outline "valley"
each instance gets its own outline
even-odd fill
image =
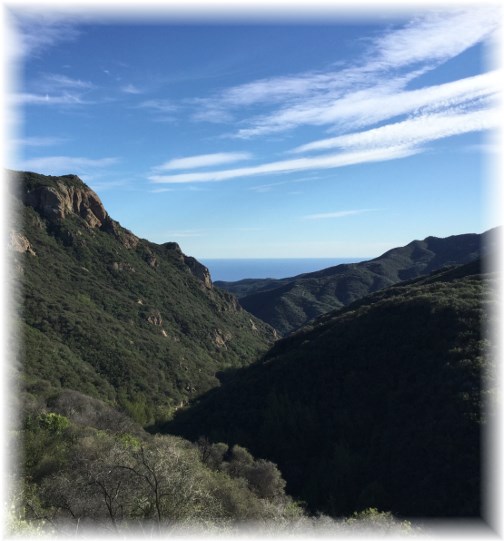
[[[22,413],[18,436],[24,441],[21,500],[29,521],[43,519],[55,524],[78,517],[94,524],[109,523],[114,527],[151,519],[159,528],[167,519],[226,522],[247,519],[310,525],[320,512],[334,521],[360,513],[391,513],[390,517],[477,517],[481,514],[481,437],[485,422],[483,376],[492,370],[493,347],[482,329],[493,324],[497,276],[486,263],[498,240],[498,231],[413,242],[370,261],[342,265],[282,280],[245,280],[235,283],[213,284],[207,269],[173,242],[157,244],[139,238],[110,217],[97,195],[76,176],[51,177],[32,173],[12,173],[11,205],[17,214],[9,238],[20,341],[16,377]],[[186,493],[186,500],[175,497],[175,490],[184,490],[189,478],[205,489]],[[122,486],[113,505],[101,500],[100,490],[109,495]],[[153,482],[167,485],[163,498],[151,488]],[[405,525],[391,518],[390,528]],[[143,507],[134,502],[141,496],[146,503]]]

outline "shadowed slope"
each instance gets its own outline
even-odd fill
[[[480,276],[479,261],[375,293],[341,310],[325,315],[311,325],[278,342],[261,361],[234,374],[224,386],[209,393],[192,407],[180,412],[165,429],[194,438],[204,435],[217,440],[245,445],[256,454],[277,462],[287,481],[288,492],[306,501],[312,510],[324,511],[336,516],[371,506],[403,515],[443,517],[454,516],[480,516],[482,396],[481,379],[488,362],[482,326],[488,323],[492,278]]]

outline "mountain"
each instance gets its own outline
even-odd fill
[[[16,451],[17,467],[5,472],[9,495],[6,531],[17,536],[64,535],[136,534],[241,532],[243,524],[260,526],[269,533],[306,529],[311,532],[320,519],[308,516],[302,506],[285,493],[285,482],[275,463],[252,456],[244,447],[200,439],[196,444],[175,436],[155,434],[156,424],[166,420],[187,401],[219,385],[224,373],[252,362],[270,346],[276,337],[275,331],[243,310],[232,295],[214,288],[208,270],[192,257],[184,255],[176,243],[154,244],[135,236],[108,215],[97,195],[75,176],[50,177],[32,173],[12,173],[8,206],[11,210],[9,279],[14,293],[13,329],[17,335],[17,354],[7,366],[8,385],[17,390],[8,397],[9,436]],[[388,531],[403,527],[389,515],[371,510],[338,522],[323,517],[319,523],[326,532],[329,527],[348,533],[360,525],[376,525]]]
[[[310,510],[339,516],[371,506],[403,516],[430,517],[479,517],[481,513],[481,431],[484,424],[482,376],[488,374],[490,342],[481,325],[489,325],[494,313],[496,277],[490,273],[482,274],[479,260],[465,265],[447,269],[376,292],[342,309],[326,314],[308,326],[280,341],[258,362],[229,376],[225,385],[206,394],[190,407],[178,412],[164,430],[195,439],[204,435],[212,440],[247,446],[255,456],[271,459],[278,464],[287,482],[287,489],[290,494],[305,501]],[[470,236],[464,240],[477,250],[479,238]],[[383,265],[392,261],[391,253],[381,261]],[[429,240],[427,247],[438,241]],[[419,243],[410,245],[411,252]]]
[[[219,385],[219,372],[251,363],[272,344],[275,338],[274,330],[242,309],[234,296],[213,286],[208,270],[194,258],[185,255],[175,242],[156,244],[139,238],[110,217],[96,194],[75,175],[56,177],[24,172],[12,174],[10,207],[14,210],[10,239],[16,295],[19,308],[19,334],[22,381],[28,393],[35,397],[68,388],[107,402],[125,411],[134,419],[144,425],[170,417],[175,410],[192,398]]]
[[[336,308],[341,308],[368,294],[399,282],[428,274],[440,268],[469,262],[481,256],[487,245],[495,244],[495,229],[483,234],[465,234],[444,238],[428,237],[421,241],[416,240],[403,247],[392,249],[375,259],[358,263],[344,264],[318,271],[280,280],[270,279],[248,279],[235,282],[216,282],[215,285],[238,296],[240,304],[243,308],[269,324],[282,334],[285,335],[307,323],[311,320]]]

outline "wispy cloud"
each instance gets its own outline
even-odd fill
[[[308,220],[314,220],[335,219],[349,216],[362,214],[368,212],[376,210],[377,209],[357,209],[353,210],[344,210],[332,212],[314,214],[303,216],[303,219]]]
[[[413,64],[417,62],[445,61],[458,55],[470,47],[480,42],[499,28],[500,9],[495,6],[472,7],[446,11],[432,12],[423,17],[418,17],[412,21],[405,27],[383,36],[377,39],[374,45],[377,49],[376,62],[383,63],[387,66],[398,67]]]
[[[254,191],[258,193],[267,193],[273,191],[274,188],[288,184],[298,183],[300,182],[304,182],[311,179],[311,177],[304,177],[301,179],[292,179],[275,182],[261,185],[256,185],[249,188],[250,191]]]
[[[201,110],[197,111],[191,115],[191,119],[194,121],[203,121],[207,122],[220,124],[221,123],[226,123],[232,121],[234,117],[230,112],[218,106],[214,107],[205,107]]]
[[[132,84],[128,84],[121,87],[121,91],[128,94],[132,94],[136,95],[138,94],[142,94],[142,90],[136,86]]]
[[[135,107],[143,109],[150,115],[151,120],[158,122],[167,122],[172,123],[177,121],[177,114],[180,112],[181,106],[168,99],[152,99],[148,100],[144,100]]]
[[[303,126],[319,126],[340,134],[299,146],[290,152],[297,153],[335,150],[339,152],[319,156],[270,162],[248,167],[164,175],[159,172],[192,167],[175,167],[171,161],[148,178],[155,183],[186,183],[217,182],[260,175],[323,170],[355,164],[397,159],[421,153],[430,142],[467,133],[493,129],[499,126],[496,102],[500,99],[502,72],[497,70],[440,84],[409,89],[408,85],[427,72],[493,35],[498,29],[499,14],[492,8],[467,8],[427,14],[373,39],[367,52],[352,64],[329,70],[259,80],[226,89],[206,99],[193,100],[199,107],[198,118],[227,122],[226,115],[241,116],[233,122],[241,126],[232,136],[245,139],[288,131]],[[275,184],[270,183],[251,188],[258,192],[269,192]]]
[[[12,140],[13,144],[20,147],[42,147],[55,146],[64,143],[68,141],[68,139],[60,137],[51,137],[47,136],[45,137],[28,137],[17,139]]]
[[[470,145],[465,146],[462,150],[465,151],[483,152],[483,153],[500,155],[502,152],[502,145],[497,142],[493,142],[489,141],[489,142],[480,144]]]
[[[496,108],[471,111],[450,110],[444,113],[427,114],[377,128],[365,131],[347,134],[310,143],[294,149],[296,153],[338,148],[347,149],[380,148],[401,145],[419,145],[447,137],[498,128],[501,124],[498,108]]]
[[[395,86],[395,81],[381,83],[369,89],[351,92],[336,100],[323,100],[313,101],[286,108],[271,115],[255,120],[253,126],[239,130],[237,136],[246,138],[296,127],[300,125],[328,125],[344,129],[367,126],[402,115],[446,108],[461,105],[479,104],[480,100],[497,96],[501,89],[500,83],[502,75],[499,69],[487,73],[443,84],[426,87],[414,90],[398,90]]]
[[[450,92],[462,99],[464,83],[454,83],[413,91],[405,90],[408,83],[494,34],[499,27],[499,14],[495,8],[484,7],[431,12],[422,17],[418,17],[405,26],[390,31],[372,40],[367,52],[352,64],[341,68],[259,80],[226,89],[216,95],[195,101],[200,108],[193,118],[227,122],[230,114],[242,116],[240,128],[233,135],[237,137],[248,138],[291,130],[301,125],[334,126],[344,129],[366,126],[428,106],[437,100],[449,99]],[[474,84],[475,89],[465,89],[467,93],[476,92],[478,84],[492,84],[482,76],[482,81],[467,79],[465,85]],[[257,115],[257,105],[268,111]],[[245,112],[253,113],[247,118],[243,118]],[[445,99],[443,93],[449,94]]]
[[[41,105],[46,106],[65,105],[69,106],[93,104],[95,101],[84,98],[86,94],[96,88],[94,84],[89,81],[85,81],[69,77],[65,75],[50,73],[42,75],[37,81],[36,86],[36,92],[30,92],[16,93],[9,96],[10,102],[14,105]]]
[[[82,90],[86,90],[94,88],[96,87],[92,82],[79,79],[72,78],[65,75],[52,73],[45,73],[38,82],[38,86],[44,91],[53,91],[56,89],[69,89],[67,88]]]
[[[56,95],[28,93],[16,93],[9,96],[8,98],[12,106],[27,105],[44,105],[48,106],[57,105],[82,105],[95,103],[93,102],[95,101],[85,100],[78,94],[70,93],[65,93],[61,95]]]
[[[252,191],[253,191],[257,193],[268,193],[272,191],[274,191],[273,190],[277,184],[284,184],[282,183],[272,183],[270,184],[266,184],[254,186],[249,188],[251,192]]]
[[[175,191],[175,188],[155,188],[157,189],[150,190],[149,189],[150,193],[160,193],[171,192]]]
[[[164,99],[153,99],[149,100],[146,100],[140,103],[137,107],[146,109],[156,113],[173,113],[179,110],[179,106],[173,103],[172,101]]]
[[[77,174],[84,173],[90,170],[109,167],[118,163],[120,159],[116,157],[111,157],[95,159],[84,157],[58,156],[49,156],[47,157],[36,158],[22,161],[18,169],[38,171],[48,174],[66,174],[75,173]]]
[[[229,152],[225,153],[218,153],[199,155],[173,159],[161,165],[153,168],[158,171],[169,170],[192,169],[225,164],[249,159],[251,158],[251,154],[247,152]]]
[[[23,57],[30,56],[37,56],[44,52],[48,49],[61,43],[76,40],[81,34],[81,30],[77,29],[71,17],[67,16],[59,16],[46,10],[42,11],[36,10],[33,12],[25,11],[16,13],[15,15],[9,14],[10,18],[13,42],[12,47],[16,55]]]
[[[174,175],[153,175],[148,178],[155,183],[170,183],[174,184],[196,182],[213,182],[224,181],[242,177],[248,177],[267,174],[287,173],[317,169],[328,169],[358,164],[389,160],[407,157],[419,152],[419,149],[411,148],[407,146],[400,147],[333,154],[312,158],[303,158],[273,162],[255,166],[207,172],[185,173]]]

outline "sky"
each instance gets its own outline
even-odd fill
[[[7,167],[52,175],[77,174],[99,195],[110,215],[138,236],[158,243],[177,241],[185,253],[200,258],[317,258],[372,257],[416,239],[483,231],[500,224],[490,211],[492,162],[498,152],[497,135],[500,124],[501,67],[489,60],[500,36],[501,13],[492,7],[432,8],[417,6],[415,10],[340,17],[335,12],[319,19],[224,20],[184,19],[163,15],[139,18],[64,15],[24,8],[10,11],[15,74],[8,97],[11,132]]]

